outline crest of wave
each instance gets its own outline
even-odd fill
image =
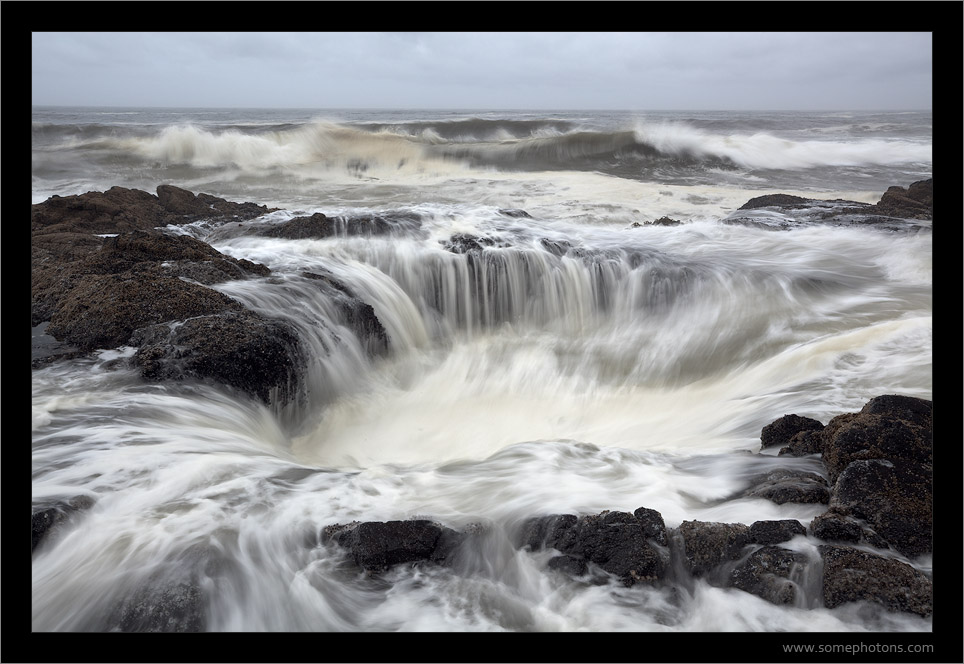
[[[723,135],[708,133],[682,123],[657,123],[638,126],[635,131],[638,142],[649,145],[665,154],[673,154],[725,158],[741,166],[756,169],[801,169],[825,166],[848,166],[874,164],[929,163],[932,159],[932,145],[905,141],[870,139],[854,141],[793,141],[764,133]]]
[[[394,169],[423,159],[422,147],[404,137],[390,134],[373,134],[325,121],[315,121],[293,129],[255,134],[248,134],[232,129],[216,132],[189,125],[166,127],[157,137],[135,140],[133,148],[145,157],[167,164],[185,164],[201,168],[233,167],[250,172],[259,172],[270,169],[285,169],[300,170],[306,167],[311,168],[362,170],[383,167]]]

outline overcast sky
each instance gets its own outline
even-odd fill
[[[485,33],[426,32],[352,33],[172,33],[53,33],[35,32],[32,36],[32,104],[40,105],[341,108],[724,110],[915,110],[932,108],[932,34],[924,32],[860,33],[561,33],[539,32]]]

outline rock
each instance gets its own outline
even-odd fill
[[[933,537],[932,467],[926,464],[882,459],[857,460],[848,465],[840,475],[833,489],[830,505],[839,512],[863,519],[893,548],[907,556],[913,557],[931,552]]]
[[[755,543],[765,545],[775,544],[787,541],[798,535],[806,535],[806,529],[800,522],[794,519],[780,520],[758,521],[751,524],[749,534],[750,540]]]
[[[534,549],[553,548],[564,554],[550,560],[549,567],[580,576],[586,572],[590,563],[615,576],[627,587],[643,582],[654,583],[665,577],[669,562],[668,539],[661,515],[654,510],[640,508],[634,513],[611,511],[580,518],[573,515],[553,515],[531,519],[523,525],[519,538],[520,545]]]
[[[482,251],[486,247],[497,246],[497,241],[488,237],[462,233],[454,234],[446,241],[442,243],[444,248],[453,253],[459,254],[478,253]]]
[[[786,446],[797,433],[809,431],[820,431],[825,426],[817,420],[811,418],[799,416],[795,414],[784,415],[784,416],[765,426],[761,432],[762,449],[778,446]]]
[[[723,222],[754,225],[763,228],[785,229],[802,224],[816,223],[849,226],[873,226],[884,230],[916,232],[931,226],[914,222],[933,219],[933,181],[930,179],[913,183],[907,188],[896,186],[890,187],[876,204],[842,200],[820,200],[785,194],[770,194],[751,199],[735,213],[727,217]],[[769,209],[775,214],[766,214]]]
[[[380,572],[400,564],[414,564],[426,562],[442,563],[449,559],[457,548],[462,536],[453,530],[427,520],[410,520],[406,521],[366,522],[354,524],[329,526],[324,533],[324,541],[332,541],[345,548],[358,566],[369,572]]]
[[[139,347],[132,361],[146,380],[181,380],[189,377],[212,380],[234,387],[267,403],[285,403],[295,397],[307,362],[295,329],[285,321],[268,319],[239,307],[235,309],[209,314],[199,314],[173,326],[164,324],[146,326],[131,336],[130,344]]]
[[[751,543],[750,528],[744,524],[691,521],[684,521],[679,527],[678,532],[682,540],[685,567],[696,577],[708,575],[725,562],[738,560],[744,553],[745,547]]]
[[[756,476],[750,479],[749,486],[740,496],[750,498],[763,498],[779,504],[783,504],[788,502],[810,504],[827,504],[830,499],[830,491],[825,479],[816,473],[786,468],[777,468],[767,473]]]
[[[880,200],[874,207],[875,212],[882,215],[906,219],[913,219],[926,220],[933,219],[933,179],[915,182],[905,189],[899,186],[892,186],[883,194]]]
[[[909,461],[926,464],[933,464],[932,443],[933,433],[929,415],[922,415],[920,411],[894,411],[863,412],[840,415],[831,419],[823,433],[824,445],[823,459],[832,482],[852,462],[857,460],[884,459],[891,461]],[[930,409],[930,402],[915,399],[910,402],[921,408]]]
[[[159,267],[133,274],[84,275],[57,303],[57,308],[51,316],[47,332],[58,340],[72,344],[85,351],[101,348],[113,348],[127,343],[136,329],[149,325],[232,311],[242,311],[242,305],[228,296],[208,288],[164,275]]]
[[[815,454],[823,454],[824,439],[820,430],[808,430],[795,433],[790,439],[788,444],[779,450],[778,456],[795,456],[793,457],[807,456]]]
[[[78,496],[68,500],[58,502],[51,506],[43,508],[33,508],[32,513],[32,544],[31,551],[33,552],[50,533],[69,521],[74,513],[88,509],[94,504],[93,500],[86,496]]]
[[[812,199],[791,195],[790,194],[771,194],[753,198],[737,209],[744,210],[755,209],[774,206],[779,207],[807,207],[811,204]]]
[[[390,342],[389,335],[381,322],[378,318],[373,307],[356,296],[350,289],[330,275],[325,275],[307,272],[302,272],[303,277],[317,281],[327,297],[334,301],[343,314],[345,324],[349,327],[362,342],[368,352],[373,355],[379,355],[384,353],[388,350]]]
[[[115,187],[103,192],[93,192],[67,197],[53,196],[46,201],[33,205],[31,209],[31,234],[64,233],[107,234],[149,229],[172,224],[177,225],[204,219],[223,221],[231,219],[250,219],[274,211],[251,203],[234,203],[208,195],[195,196],[191,192],[168,185],[160,185],[157,197],[144,191]]]
[[[650,225],[667,226],[677,226],[682,223],[678,220],[674,219],[667,216],[662,217],[652,221]]]
[[[772,546],[764,546],[750,554],[745,561],[738,565],[729,575],[728,585],[760,597],[774,604],[781,605],[794,604],[801,592],[794,579],[799,577],[799,571],[808,561],[806,556],[793,550]]]
[[[932,582],[924,573],[903,562],[845,546],[820,545],[818,549],[823,559],[824,569],[822,586],[824,603],[827,608],[834,608],[849,602],[866,601],[878,604],[890,611],[911,613],[926,617],[933,614],[933,599]]]
[[[122,632],[153,633],[193,633],[205,631],[205,619],[202,593],[197,584],[190,582],[177,582],[179,583],[155,584],[139,589],[120,609],[118,629]]]
[[[871,529],[866,527],[863,521],[839,511],[834,507],[811,520],[810,531],[813,536],[828,542],[843,542],[856,544],[860,543],[880,549],[889,549],[890,547],[886,540]]]
[[[531,215],[524,210],[520,209],[499,209],[498,212],[503,215],[513,218],[527,218],[532,219]]]
[[[329,217],[322,213],[316,213],[306,217],[297,217],[287,221],[270,226],[260,231],[259,235],[289,239],[321,239],[334,236],[361,236],[370,237],[402,232],[415,232],[421,227],[421,217],[413,213],[396,213],[387,214],[374,214],[351,217]]]

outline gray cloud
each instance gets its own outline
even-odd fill
[[[931,33],[462,33],[447,32],[326,33],[37,33],[32,34],[32,101],[40,105],[283,107],[473,108],[720,109],[924,109],[932,107]]]

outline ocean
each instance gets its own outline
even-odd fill
[[[684,589],[566,576],[547,566],[548,552],[515,549],[512,536],[529,516],[651,508],[673,529],[688,520],[751,524],[758,520],[797,519],[805,526],[827,507],[739,496],[761,466],[760,429],[790,412],[825,422],[885,393],[932,399],[932,233],[804,223],[787,230],[763,213],[755,225],[726,221],[748,199],[770,193],[874,203],[887,188],[932,177],[932,129],[930,112],[703,112],[92,108],[34,107],[32,117],[32,202],[119,186],[154,192],[161,183],[278,209],[254,223],[273,224],[318,212],[333,217],[374,213],[419,218],[422,224],[386,236],[291,240],[241,234],[199,223],[179,228],[230,256],[268,265],[274,278],[221,283],[213,287],[266,315],[294,323],[312,354],[305,400],[280,408],[206,382],[148,383],[122,361],[133,348],[109,348],[32,371],[32,501],[35,508],[83,495],[94,504],[31,558],[33,631],[103,631],[114,608],[157,575],[190,573],[203,591],[205,630],[255,632],[928,632],[931,620],[859,604],[824,609],[812,593],[784,607],[697,579]],[[316,538],[327,525],[419,517],[461,530],[482,523],[487,534],[462,566],[399,567],[375,578],[357,572],[339,547]],[[314,286],[297,276],[306,271],[331,274],[373,307],[389,336],[389,353],[372,357],[349,329],[334,326]],[[445,242],[464,234],[487,239],[481,256],[446,250]],[[825,474],[816,457],[793,457],[787,465]],[[816,540],[799,536],[791,546],[813,553]],[[930,574],[931,557],[905,561]],[[651,224],[666,216],[680,224]]]

